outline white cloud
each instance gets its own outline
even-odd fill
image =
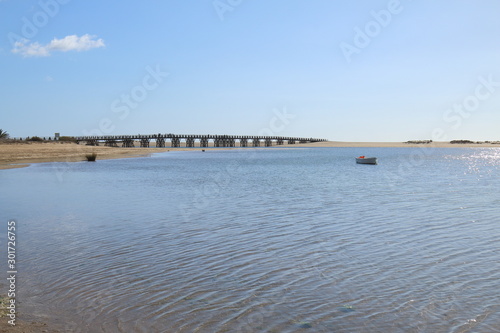
[[[59,51],[63,52],[72,51],[84,51],[105,46],[103,39],[95,39],[95,36],[86,34],[80,37],[76,35],[70,35],[60,39],[55,38],[49,43],[45,45],[35,42],[30,43],[29,40],[24,39],[14,43],[13,53],[17,53],[22,55],[25,57],[33,57],[49,56],[54,51]]]

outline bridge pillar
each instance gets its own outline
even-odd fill
[[[288,144],[294,144],[297,142],[293,139],[289,139],[288,142]]]
[[[260,139],[258,138],[254,138],[252,143],[253,145],[253,147],[260,147]]]
[[[207,147],[209,146],[209,142],[207,137],[202,137],[200,141],[200,146],[203,147]]]
[[[87,139],[87,141],[86,145],[93,146],[99,146],[99,143],[97,139]]]
[[[140,143],[140,147],[147,148],[149,147],[149,138],[141,138]]]
[[[180,138],[178,137],[172,137],[171,140],[171,146],[176,148],[180,147]]]
[[[156,142],[156,147],[161,147],[161,148],[165,147],[165,141],[164,137],[157,137]]]
[[[277,145],[283,145],[284,144],[284,140],[282,138],[278,138],[277,141]]]
[[[214,147],[231,147],[231,140],[228,136],[224,135],[220,136],[216,136],[214,139]]]
[[[186,147],[195,147],[195,138],[193,137],[188,137],[186,140]]]
[[[240,139],[240,147],[248,147],[248,139],[244,138]]]
[[[129,138],[124,138],[123,140],[122,147],[128,147],[126,148],[134,147],[134,143],[133,139]]]
[[[114,147],[118,147],[118,145],[115,139],[106,139],[105,143],[104,144],[105,146]]]
[[[272,146],[272,139],[270,138],[265,138],[265,146],[268,147]]]

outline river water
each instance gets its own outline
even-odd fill
[[[0,206],[3,223],[1,239],[4,246],[8,219],[17,222],[17,296],[19,317],[43,321],[64,332],[500,332],[500,149],[363,148],[247,149],[160,153],[150,157],[75,163],[44,163],[0,172]],[[378,156],[379,165],[355,165],[354,156]],[[6,273],[6,257],[0,264]]]

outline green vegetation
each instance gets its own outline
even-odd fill
[[[433,142],[432,140],[413,140],[409,141],[405,142],[405,143],[410,144],[429,144]]]
[[[75,138],[74,137],[66,136],[61,136],[60,138],[59,136],[59,141],[68,142],[76,142]]]
[[[95,162],[96,161],[97,153],[93,152],[95,153],[89,154],[86,155],[87,161],[91,162]]]
[[[40,142],[44,141],[43,139],[37,136],[34,136],[28,139],[27,140],[27,141]]]
[[[472,141],[468,140],[453,140],[449,142],[452,144],[465,144],[469,143],[467,144],[473,143]]]
[[[9,134],[5,131],[1,129],[0,130],[0,139],[7,139],[9,138]]]
[[[449,142],[452,144],[472,144],[475,142],[468,140],[453,140]]]

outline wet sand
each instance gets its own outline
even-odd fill
[[[16,320],[16,324],[17,325],[13,326],[7,323],[7,317],[2,317],[0,320],[3,320],[0,324],[0,333],[17,333],[15,332],[24,333],[38,333],[42,332],[53,333],[59,333],[60,331],[49,328],[47,324],[35,322],[27,322]]]
[[[9,317],[9,310],[6,308],[9,303],[9,300],[6,295],[0,295],[0,333],[16,332],[25,333],[36,333],[45,332],[58,333],[59,331],[49,328],[47,324],[39,322],[25,321],[19,320],[19,314],[16,312],[15,325],[11,325],[9,322],[12,318]],[[6,290],[6,286],[2,283],[0,283],[1,291]]]
[[[46,142],[42,143],[34,142],[28,143],[0,143],[0,169],[7,169],[23,167],[27,166],[32,163],[55,162],[73,162],[86,160],[85,154],[97,153],[97,159],[108,159],[127,158],[143,156],[147,156],[153,153],[157,153],[171,151],[189,151],[205,149],[200,147],[190,148],[183,147],[179,148],[156,148],[152,142],[151,148],[130,148],[78,145],[74,143],[62,142]],[[329,141],[323,142],[277,146],[272,147],[277,148],[332,147],[368,148],[381,147],[409,147],[432,148],[482,148],[495,147],[500,148],[500,144],[483,143],[479,144],[452,144],[448,142],[434,142],[426,144],[407,143],[397,142],[350,142]],[[211,149],[236,149],[241,147],[233,148],[208,148]],[[270,148],[260,147],[264,149]]]

